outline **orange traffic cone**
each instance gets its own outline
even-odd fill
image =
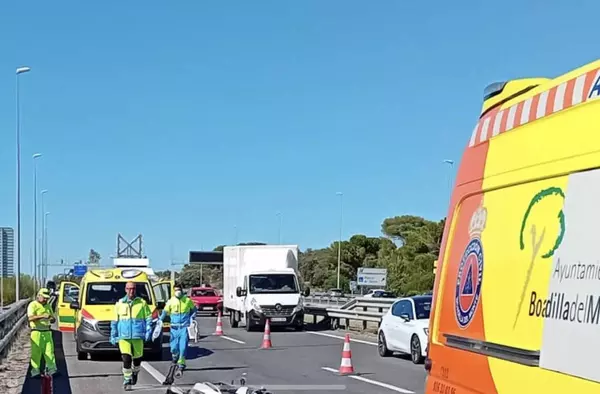
[[[272,347],[272,344],[270,336],[270,321],[268,318],[266,321],[265,328],[262,345],[261,348],[264,349],[268,349]]]
[[[344,375],[355,373],[352,365],[351,356],[350,342],[350,338],[349,334],[346,334],[343,347],[341,363],[339,370],[339,374]]]
[[[216,326],[216,330],[214,334],[214,335],[218,336],[222,336],[224,333],[223,334],[222,321],[222,316],[220,311],[219,310]]]

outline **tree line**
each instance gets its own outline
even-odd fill
[[[445,223],[445,219],[437,222],[427,220],[419,216],[405,215],[385,219],[381,225],[382,237],[370,237],[360,234],[354,235],[347,240],[341,242],[340,287],[347,292],[350,288],[350,281],[356,280],[357,269],[361,267],[387,269],[387,289],[399,295],[411,295],[423,293],[432,290],[434,278],[433,269],[434,262],[438,257]],[[325,248],[319,249],[308,249],[300,254],[299,268],[304,280],[313,287],[325,290],[337,287],[338,241]]]
[[[358,233],[341,242],[340,288],[348,293],[350,289],[350,281],[356,280],[357,271],[359,267],[376,268],[386,268],[388,273],[386,289],[400,295],[420,294],[432,290],[434,277],[433,269],[434,261],[438,258],[445,220],[431,221],[419,216],[405,215],[387,218],[381,224],[382,235],[378,237],[369,237]],[[314,290],[325,290],[337,287],[337,267],[339,241],[334,241],[327,247],[319,249],[307,249],[299,253],[299,269],[302,280]],[[222,267],[205,265],[201,269],[198,264],[187,264],[174,276],[186,289],[204,284],[219,288],[223,286]],[[5,300],[14,299],[14,280],[5,284]],[[22,296],[29,296],[32,291],[28,277],[21,281],[22,289]],[[171,274],[170,270],[155,272],[162,279],[170,279]],[[100,255],[92,249],[89,261],[100,261]],[[249,242],[238,245],[266,245],[260,242]],[[221,252],[226,245],[220,245],[213,250]],[[65,279],[58,277],[53,278],[58,282]]]
[[[419,294],[432,290],[434,275],[433,270],[434,262],[438,257],[446,219],[439,221],[431,221],[418,216],[404,215],[384,219],[381,227],[382,237],[370,237],[360,234],[353,235],[347,240],[341,242],[340,287],[348,293],[350,289],[350,281],[356,280],[357,269],[361,267],[376,268],[386,268],[388,273],[387,282],[387,289],[399,295],[410,295]],[[337,287],[338,240],[326,247],[319,249],[307,249],[299,253],[299,269],[302,280],[316,290],[324,290]],[[203,266],[201,278],[199,264],[187,264],[175,278],[186,288],[206,284],[222,289],[222,268],[213,266]],[[156,274],[166,279],[170,277],[171,271],[163,271]],[[239,245],[266,245],[260,242],[239,243]],[[222,251],[225,245],[220,245],[213,250]]]

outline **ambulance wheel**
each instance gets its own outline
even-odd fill
[[[162,361],[162,349],[161,349],[157,351],[153,351],[149,352],[148,357],[151,361]]]
[[[87,360],[88,356],[88,353],[80,350],[79,344],[76,340],[76,342],[77,360],[81,361],[83,360]]]

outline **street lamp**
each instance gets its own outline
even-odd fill
[[[277,212],[276,215],[279,219],[279,228],[278,232],[279,244],[282,244],[282,214],[281,212]]]
[[[45,212],[44,217],[44,225],[43,229],[44,235],[44,241],[42,245],[42,253],[44,257],[44,262],[43,260],[44,266],[44,286],[47,279],[48,274],[47,269],[48,271],[47,253],[48,249],[47,248],[48,243],[47,226],[48,221],[47,216],[51,213],[49,212]]]
[[[16,157],[17,165],[17,199],[16,203],[17,213],[17,257],[15,275],[15,281],[16,285],[15,292],[15,300],[20,301],[20,282],[21,260],[21,205],[21,155],[20,132],[20,118],[19,85],[19,76],[30,71],[30,67],[20,67],[16,69],[16,151],[17,159]]]
[[[34,164],[34,216],[34,220],[33,251],[33,273],[34,287],[34,291],[37,291],[37,239],[38,241],[37,232],[37,225],[38,221],[37,212],[37,201],[38,197],[37,192],[37,159],[43,155],[39,153],[37,153],[32,156]]]
[[[41,198],[41,209],[42,215],[41,222],[42,220],[41,240],[39,244],[40,256],[39,264],[38,266],[39,268],[38,275],[39,273],[40,287],[42,287],[46,285],[41,281],[44,276],[44,271],[43,271],[45,259],[44,246],[44,242],[45,236],[44,232],[45,226],[45,214],[44,216],[45,208],[45,201],[44,197],[49,190],[45,189],[40,192]],[[37,245],[39,239],[35,241]]]
[[[341,192],[336,192],[336,195],[340,196],[340,228],[339,233],[338,254],[337,279],[337,288],[340,289],[340,281],[341,259],[341,254],[342,234],[343,212],[343,193]]]

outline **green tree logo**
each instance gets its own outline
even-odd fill
[[[545,225],[538,237],[537,225],[535,223],[530,226],[531,244],[531,257],[527,273],[523,287],[517,312],[513,326],[515,328],[520,314],[533,269],[534,262],[540,251],[546,230]],[[529,217],[534,207],[540,203],[545,198],[553,196],[558,196],[564,200],[565,196],[561,188],[557,187],[550,187],[539,192],[532,198],[522,220],[519,238],[520,250],[524,250],[526,245],[525,239],[526,229]],[[560,229],[554,243],[540,258],[546,259],[552,257],[561,244],[563,240],[566,228],[565,223],[565,216],[563,210],[560,209],[557,216]]]

